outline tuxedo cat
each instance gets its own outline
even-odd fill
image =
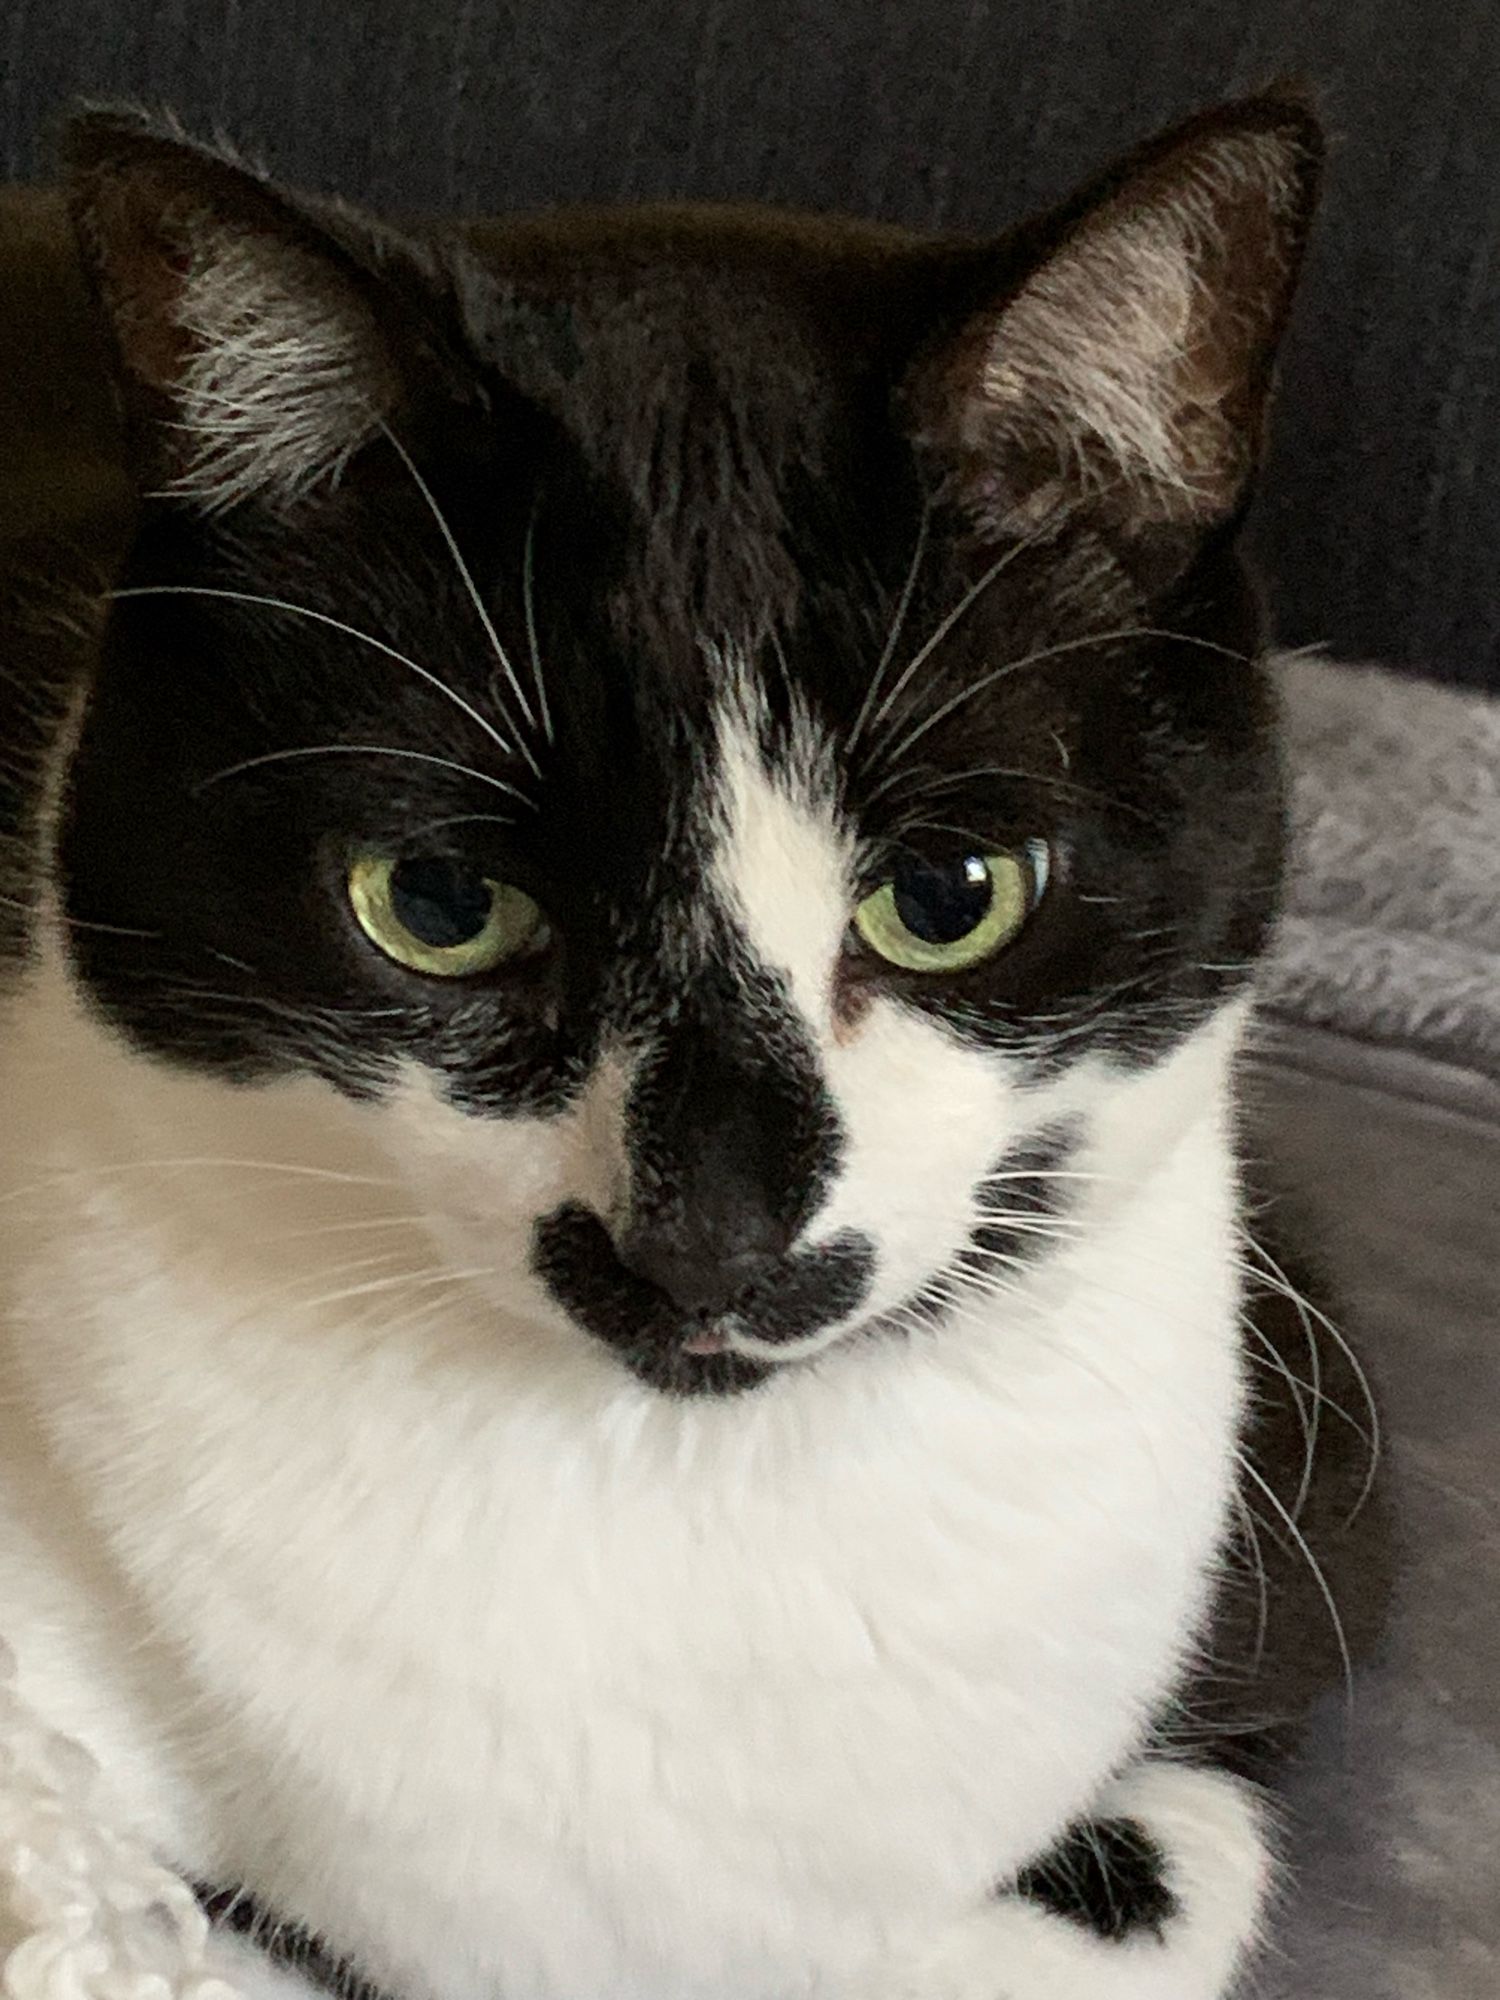
[[[0,1002],[0,1620],[33,1705],[92,1748],[120,1805],[217,1910],[246,1909],[302,1953],[225,1946],[246,1986],[350,1977],[420,2000],[1212,2000],[1245,1969],[1271,1910],[1279,1839],[1267,1784],[1309,1701],[1346,1681],[1351,1620],[1342,1586],[1369,1442],[1353,1360],[1265,1244],[1241,1159],[1237,1064],[1283,864],[1275,713],[1237,538],[1319,171],[1317,125],[1292,92],[1236,103],[1167,133],[1042,220],[986,242],[745,210],[621,209],[400,234],[135,117],[92,114],[73,131],[72,213],[114,349],[139,525],[89,671],[59,690],[8,835],[21,926]]]

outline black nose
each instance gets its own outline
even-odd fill
[[[655,1286],[685,1315],[710,1317],[731,1309],[751,1291],[764,1294],[774,1287],[803,1221],[816,1204],[838,1151],[839,1133],[816,1062],[778,989],[751,990],[743,967],[730,976],[706,975],[692,1006],[675,996],[671,1031],[640,1067],[626,1110],[631,1170],[630,1217],[615,1243],[623,1267]]]
[[[630,1229],[617,1249],[625,1268],[658,1287],[686,1313],[710,1317],[723,1314],[772,1276],[789,1245],[790,1235],[769,1216],[752,1208],[737,1213],[676,1218]]]

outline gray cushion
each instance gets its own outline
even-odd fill
[[[1345,1299],[1344,1325],[1375,1379],[1385,1412],[1387,1472],[1396,1494],[1403,1557],[1385,1653],[1358,1681],[1352,1728],[1330,1701],[1293,1788],[1301,1875],[1268,1989],[1274,2000],[1494,2000],[1500,1991],[1500,1235],[1500,704],[1306,659],[1284,666],[1298,859],[1249,1083],[1265,1145],[1309,1202]]]
[[[1386,1476],[1395,1481],[1403,1562],[1384,1658],[1357,1679],[1352,1729],[1338,1701],[1329,1702],[1293,1788],[1299,1880],[1282,1938],[1286,1956],[1265,1984],[1270,2000],[1493,2000],[1500,1991],[1500,1484],[1495,1476],[1500,1425],[1500,1271],[1495,1228],[1500,1206],[1500,1086],[1419,1055],[1392,1053],[1324,1031],[1280,1031],[1253,1075],[1265,1128],[1319,1217],[1346,1303],[1343,1320],[1384,1402]]]

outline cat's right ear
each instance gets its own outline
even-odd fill
[[[114,335],[138,479],[214,511],[254,498],[283,506],[328,483],[398,413],[413,379],[477,395],[443,319],[440,291],[414,246],[351,210],[290,194],[223,150],[195,144],[169,125],[132,113],[93,112],[76,119],[67,134],[71,210],[81,249]]]
[[[1284,87],[1204,114],[1149,143],[1029,233],[1022,268],[1008,270],[999,294],[934,345],[909,386],[908,409],[918,444],[937,464],[944,490],[981,541],[1085,519],[1161,571],[1241,509],[1258,459],[1276,349],[1287,317],[1318,189],[1323,141],[1313,109],[1296,89]]]

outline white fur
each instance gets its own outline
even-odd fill
[[[1219,1774],[1147,1762],[1107,1787],[1100,1802],[1106,1811],[1131,1816],[1151,1829],[1167,1856],[1166,1879],[1182,1911],[1162,1939],[1146,1931],[1114,1943],[1055,1920],[1025,1901],[996,1900],[974,1909],[913,1963],[894,1964],[861,1989],[862,2000],[1073,2000],[1196,2000],[1228,1991],[1247,1961],[1247,1945],[1257,1937],[1273,1881],[1260,1804],[1246,1788]]]
[[[321,259],[286,242],[204,226],[175,315],[193,343],[177,389],[187,460],[171,489],[212,509],[231,506],[257,492],[292,498],[334,475],[351,454],[374,435],[395,388],[389,355],[368,309]]]
[[[1240,1022],[1227,1013],[1154,1069],[1131,1075],[1088,1063],[1046,1088],[888,1001],[841,1029],[827,1003],[847,892],[847,853],[809,776],[771,777],[735,722],[726,723],[718,882],[744,952],[784,969],[849,1131],[846,1167],[806,1235],[863,1228],[880,1252],[874,1311],[896,1304],[951,1259],[973,1219],[973,1185],[1010,1143],[1065,1113],[1091,1121],[1070,1226],[1026,1274],[907,1340],[836,1339],[744,1399],[679,1403],[656,1396],[568,1322],[524,1269],[531,1221],[567,1195],[612,1213],[621,1196],[626,1067],[614,1056],[566,1117],[504,1121],[464,1117],[414,1074],[387,1104],[357,1107],[312,1081],[235,1091],[128,1052],[78,994],[51,944],[0,1026],[0,1096],[9,1120],[0,1196],[0,1588],[29,1699],[98,1755],[118,1802],[172,1863],[295,1909],[411,2000],[793,2000],[812,1995],[935,2000],[1215,2000],[1254,1925],[1265,1869],[1250,1807],[1226,1781],[1129,1767],[1149,1715],[1190,1645],[1227,1507],[1240,1396],[1226,1072]],[[1065,1924],[987,1897],[1081,1811],[1134,1783],[1184,1890],[1185,1916],[1166,1944],[1106,1948]]]

